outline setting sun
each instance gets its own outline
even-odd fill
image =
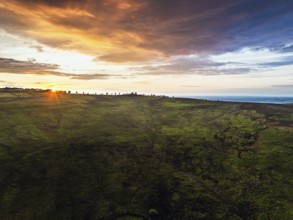
[[[57,91],[56,87],[52,87],[51,90],[51,91],[55,93]]]

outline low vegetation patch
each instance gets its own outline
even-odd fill
[[[16,94],[1,91],[0,99],[0,220],[78,219],[108,220],[117,219],[177,219],[290,219],[293,215],[293,175],[293,162],[292,158],[293,146],[292,115],[293,105],[283,105],[230,103],[160,97],[126,96],[98,96],[67,94],[55,94],[54,98],[47,92],[21,91]]]

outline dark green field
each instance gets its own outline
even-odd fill
[[[26,91],[0,91],[0,220],[60,220],[67,219],[78,220],[147,219],[178,220],[207,219],[280,220],[293,218],[293,105],[253,104],[214,102],[210,101],[137,96],[103,96],[52,94],[48,92]]]

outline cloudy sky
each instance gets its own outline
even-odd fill
[[[46,89],[54,87],[64,90],[96,92],[129,92],[150,93],[170,95],[293,95],[293,0],[287,0],[8,0],[0,0],[0,87],[8,86],[42,88]]]

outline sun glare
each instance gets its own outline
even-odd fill
[[[54,94],[57,90],[56,87],[52,87],[51,90]]]

